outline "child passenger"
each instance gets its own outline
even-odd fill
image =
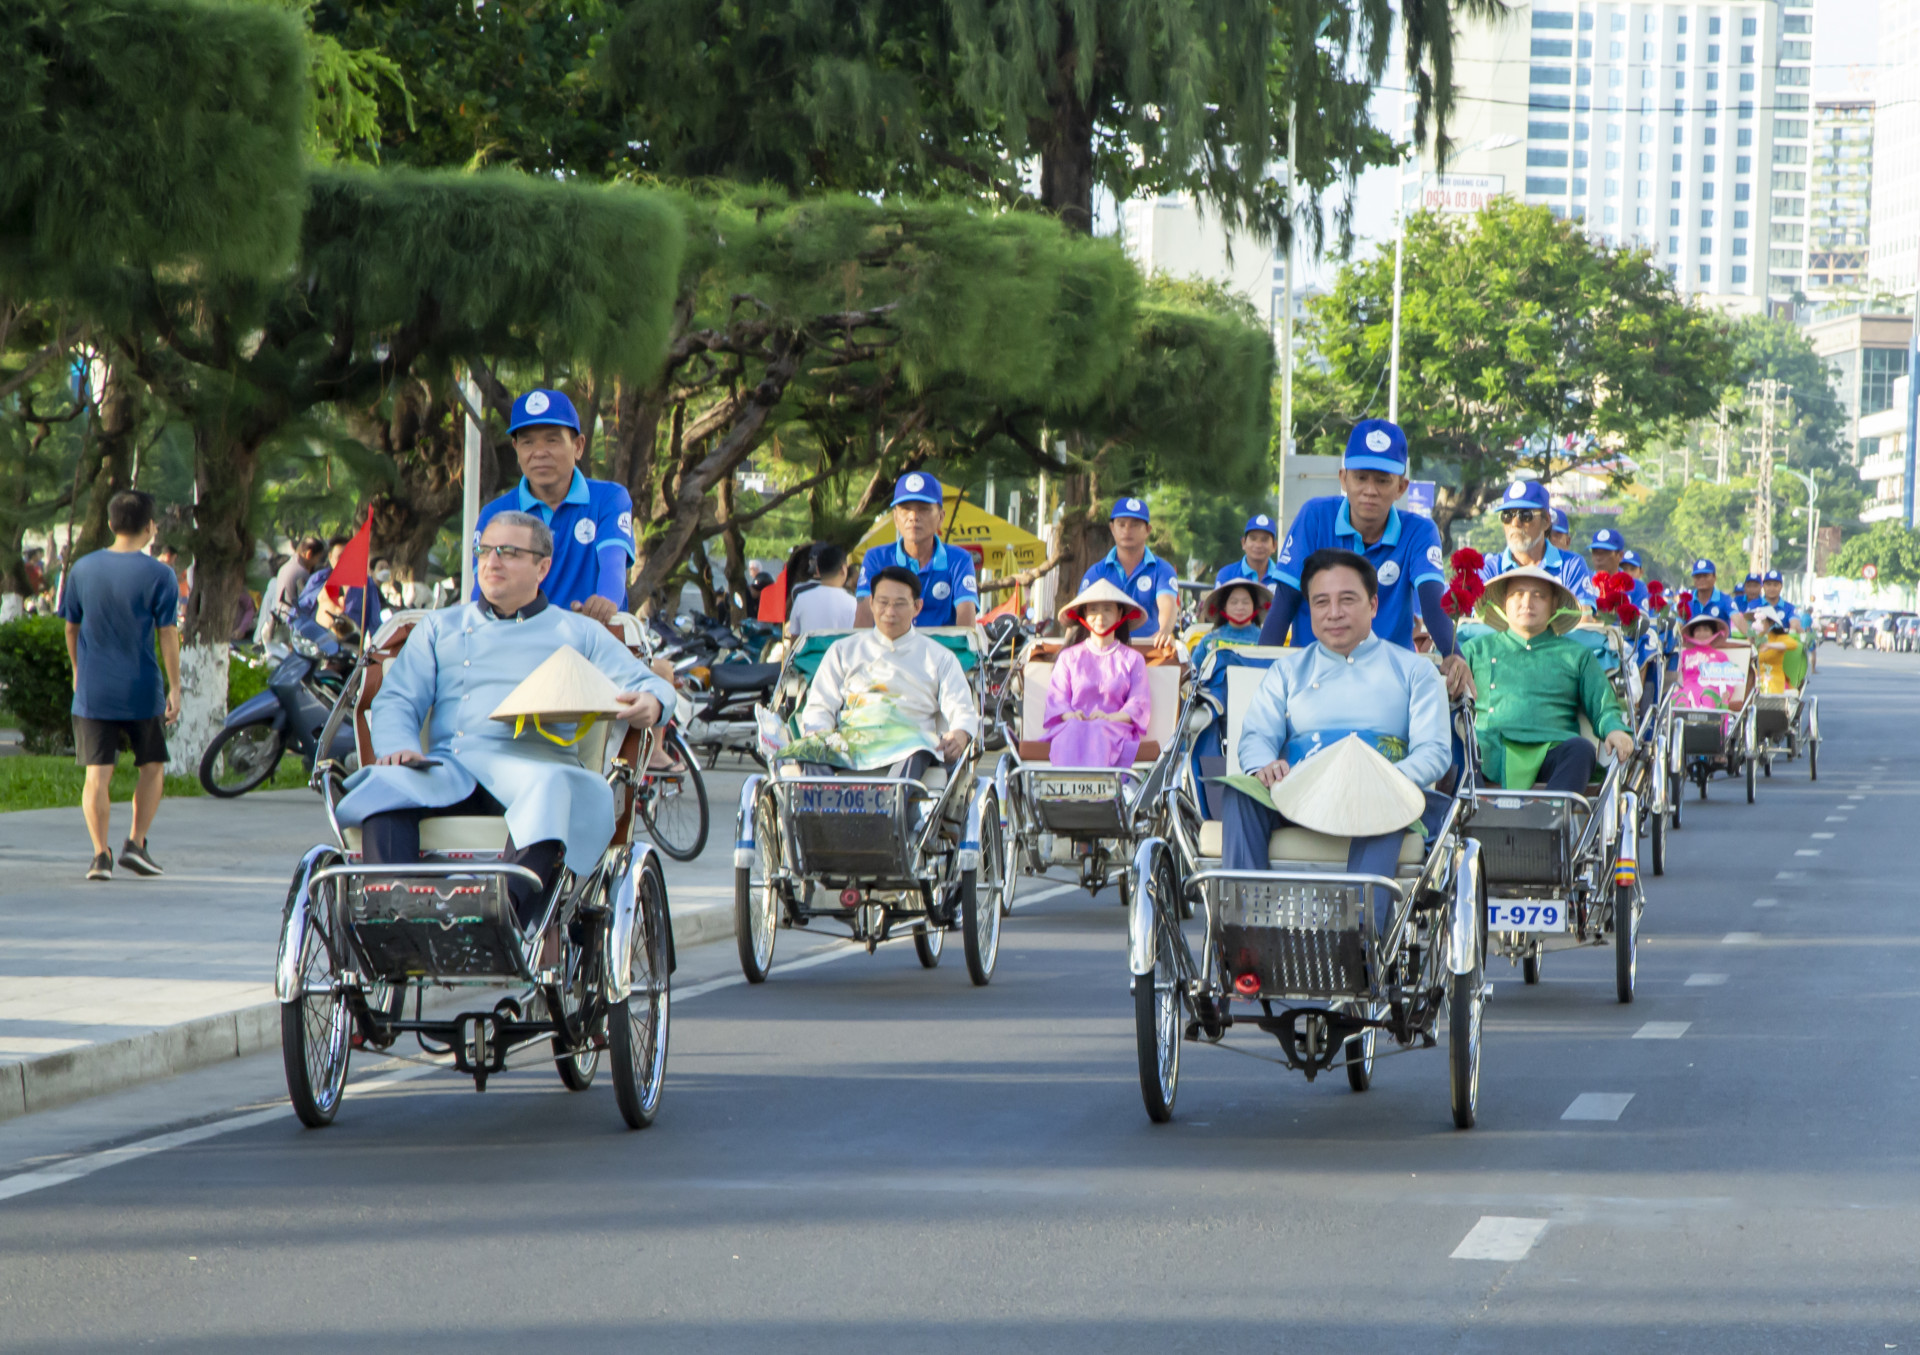
[[[1203,616],[1214,625],[1197,643],[1192,652],[1192,666],[1195,672],[1202,672],[1208,655],[1219,645],[1254,645],[1258,643],[1263,620],[1273,595],[1260,584],[1244,579],[1224,583],[1208,594],[1202,606]]]
[[[1149,725],[1151,710],[1150,688],[1144,658],[1127,643],[1129,628],[1146,619],[1146,612],[1117,587],[1105,580],[1096,582],[1060,609],[1059,618],[1067,627],[1067,645],[1054,665],[1045,707],[1043,733],[1051,745],[1050,760],[1055,766],[1130,767]]]

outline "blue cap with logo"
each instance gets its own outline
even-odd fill
[[[1277,537],[1276,525],[1272,517],[1264,513],[1258,513],[1249,518],[1243,530],[1243,536],[1256,532],[1263,532]]]
[[[538,388],[521,395],[512,406],[509,428],[510,435],[526,427],[555,426],[567,428],[577,433],[581,430],[578,417],[569,398],[561,392],[543,388]]]
[[[1784,583],[1784,578],[1782,572],[1776,569],[1770,569],[1761,576],[1762,583]]]
[[[898,477],[891,503],[896,506],[907,503],[924,503],[939,506],[943,504],[943,489],[936,476],[917,471],[912,471]]]
[[[1395,423],[1380,419],[1366,419],[1355,425],[1347,442],[1342,464],[1343,469],[1380,471],[1405,476],[1408,468],[1408,447],[1404,431]]]
[[[1749,573],[1744,580],[1744,584],[1756,584],[1762,582],[1762,576],[1758,573]]]
[[[1638,568],[1642,567],[1642,562],[1636,551],[1630,550],[1623,551],[1620,562],[1623,567],[1629,567]]]
[[[1589,546],[1589,550],[1623,551],[1625,547],[1624,537],[1616,529],[1600,528],[1594,533]]]
[[[1539,480],[1515,480],[1509,484],[1498,505],[1499,510],[1530,509],[1543,512],[1550,511],[1549,495],[1544,485]]]
[[[1551,531],[1562,533],[1570,533],[1570,524],[1565,510],[1555,507],[1550,510]]]
[[[1150,523],[1149,511],[1144,500],[1137,498],[1129,497],[1117,500],[1110,514],[1110,520],[1117,520],[1123,518],[1133,518],[1145,523]]]
[[[1693,576],[1708,575],[1718,575],[1714,562],[1710,559],[1702,557],[1694,561],[1690,572]]]

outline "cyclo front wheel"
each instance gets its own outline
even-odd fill
[[[629,996],[625,1004],[612,1004],[608,1016],[608,1049],[616,1101],[626,1123],[633,1129],[645,1129],[655,1120],[662,1092],[667,1058],[670,1010],[669,936],[664,883],[657,871],[649,867],[640,873],[635,923],[632,934]]]
[[[660,850],[677,861],[693,861],[704,850],[709,834],[709,805],[706,787],[696,759],[677,725],[666,725],[657,752],[668,764],[660,769],[641,769],[638,808],[644,830]]]
[[[1613,919],[1617,998],[1622,1005],[1634,1001],[1637,972],[1637,936],[1639,916],[1639,895],[1636,885],[1615,884],[1613,902]]]

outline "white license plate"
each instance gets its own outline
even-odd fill
[[[1491,931],[1564,932],[1568,930],[1567,911],[1564,904],[1556,902],[1490,902],[1488,906],[1488,924]]]
[[[1105,779],[1049,778],[1040,780],[1036,792],[1036,797],[1042,799],[1071,798],[1110,798],[1114,791],[1114,781]]]
[[[889,815],[892,811],[893,788],[883,786],[819,787],[819,786],[799,787],[796,811],[802,813],[873,815]]]

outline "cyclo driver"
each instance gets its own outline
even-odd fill
[[[570,646],[620,687],[617,717],[642,730],[654,724],[675,700],[673,690],[594,619],[550,605],[540,587],[551,566],[553,536],[539,517],[507,510],[489,520],[479,545],[479,600],[431,613],[414,628],[370,706],[369,721],[376,762],[355,772],[336,811],[340,825],[361,827],[364,859],[368,864],[404,864],[420,860],[420,821],[428,816],[505,814],[510,832],[504,860],[530,868],[543,882],[538,894],[522,881],[509,889],[523,926],[533,921],[563,862],[577,872],[591,871],[614,829],[613,793],[598,771],[582,767],[564,738],[573,730],[517,729],[487,717],[525,678],[564,646]],[[424,724],[428,752],[420,752]]]

